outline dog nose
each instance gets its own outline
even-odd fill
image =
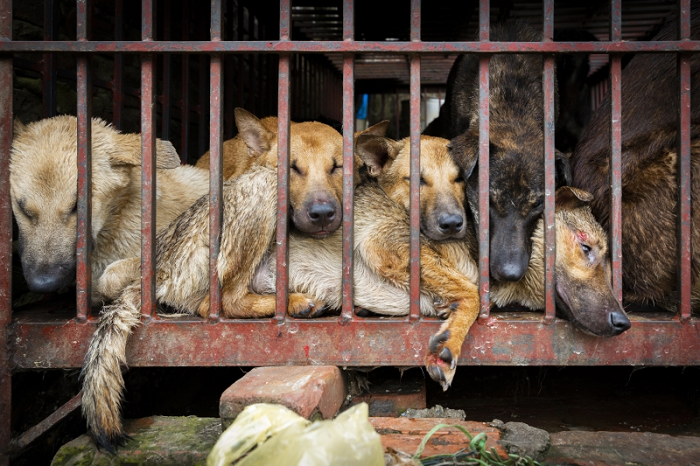
[[[616,312],[610,313],[610,323],[615,335],[618,335],[629,329],[632,325],[626,315],[621,312]]]
[[[518,281],[525,275],[525,270],[514,263],[511,262],[500,265],[502,266],[491,267],[491,276],[498,281]]]
[[[307,212],[308,216],[313,224],[319,224],[323,226],[329,224],[334,220],[336,212],[335,207],[330,203],[325,202],[323,203],[314,203],[309,207]]]
[[[439,217],[438,222],[438,226],[441,232],[446,233],[455,233],[461,231],[464,223],[462,215],[456,214],[444,214]]]
[[[32,292],[41,293],[49,293],[58,291],[63,285],[65,281],[63,277],[56,274],[37,274],[27,281],[29,287]]]

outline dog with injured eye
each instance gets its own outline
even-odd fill
[[[274,250],[277,200],[277,136],[276,119],[260,120],[243,109],[236,109],[235,113],[239,134],[234,142],[227,143],[224,158],[246,166],[245,172],[223,183],[223,223],[218,264],[223,316],[231,318],[258,318],[273,316],[275,308],[275,294],[257,292],[253,283],[258,270],[262,269]],[[111,450],[124,437],[120,417],[120,403],[124,387],[120,366],[125,363],[126,342],[131,331],[138,324],[141,310],[140,260],[134,258],[121,261],[121,266],[105,275],[104,281],[114,293],[115,302],[103,310],[83,367],[83,413],[97,443]],[[316,122],[291,124],[290,137],[291,163],[298,168],[290,174],[290,204],[293,210],[291,231],[318,240],[328,236],[342,224],[342,211],[339,207],[342,197],[343,137],[332,127]],[[156,241],[156,297],[159,304],[170,306],[177,311],[207,317],[209,313],[209,245],[208,196],[203,196],[158,235]],[[314,317],[322,314],[326,307],[307,296],[295,293],[289,295],[288,313],[295,317]],[[384,135],[387,124],[383,122],[365,130],[364,134]]]
[[[430,342],[426,365],[431,377],[447,388],[451,383],[464,339],[478,314],[478,285],[477,243],[470,217],[462,208],[464,200],[464,182],[448,151],[448,141],[440,138],[421,136],[420,224],[421,228],[421,314],[446,317],[447,321]],[[361,135],[357,140],[356,151],[376,181],[364,183],[356,189],[355,199],[354,305],[378,314],[398,316],[409,314],[409,138],[397,142],[381,136]],[[562,186],[556,193],[556,298],[559,313],[584,332],[599,336],[615,336],[629,329],[630,323],[611,288],[609,271],[610,263],[606,234],[591,214],[588,204],[592,198],[589,192]],[[338,231],[323,241],[312,241],[298,234],[290,234],[289,265],[289,292],[306,294],[332,308],[341,308],[342,231]],[[544,309],[544,224],[540,217],[532,237],[533,247],[528,269],[522,279],[516,282],[491,281],[491,298],[494,305],[520,304],[535,310]],[[274,292],[275,264],[270,262],[263,288]]]

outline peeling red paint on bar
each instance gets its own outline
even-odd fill
[[[556,90],[554,84],[555,74],[554,56],[548,55],[544,57],[543,89],[544,127],[544,135],[545,209],[544,213],[545,229],[544,241],[545,253],[545,312],[544,323],[549,324],[554,320],[556,311],[555,290],[556,239],[555,216],[555,97]],[[553,36],[554,0],[545,0],[543,13],[544,33],[544,42],[552,42]]]
[[[290,94],[290,56],[285,54],[279,57],[278,112],[278,179],[277,194],[278,198],[277,215],[276,250],[276,309],[275,320],[280,324],[285,322],[287,315],[288,289],[288,224],[289,214],[288,199],[289,189],[290,143],[289,139],[290,125]],[[290,13],[291,9],[290,0],[280,0],[280,39],[289,41],[290,25]]]
[[[693,40],[681,42],[676,41],[564,42],[433,42],[311,41],[271,41],[224,41],[217,43],[206,41],[126,41],[116,42],[94,41],[84,43],[73,41],[56,41],[52,42],[30,41],[16,41],[0,42],[0,53],[96,52],[103,53],[176,53],[180,54],[225,52],[230,53],[356,53],[430,54],[459,53],[483,53],[487,54],[508,53],[593,53],[597,54],[632,53],[700,52],[700,41]]]
[[[691,58],[689,54],[680,54],[678,62],[679,70],[679,99],[680,103],[678,177],[679,175],[679,226],[678,263],[679,312],[681,321],[688,321],[691,317],[692,269],[691,265],[692,253],[692,228],[691,205],[692,185],[691,148]],[[679,41],[689,41],[691,32],[690,21],[690,0],[679,0]]]
[[[154,317],[156,308],[155,291],[155,253],[156,219],[155,211],[156,195],[155,160],[155,136],[154,132],[155,112],[154,98],[155,90],[155,63],[154,56],[150,54],[144,54],[141,58],[141,135],[142,169],[141,216],[141,307],[142,316],[147,320]],[[147,41],[153,40],[153,0],[143,0],[142,7],[142,40]]]
[[[420,113],[421,85],[420,80],[421,60],[420,56],[410,55],[410,62],[410,229],[410,298],[409,321],[416,322],[420,317],[420,191]],[[421,0],[411,0],[411,41],[420,42]]]
[[[490,113],[489,86],[489,56],[481,56],[479,64],[479,151],[478,167],[479,187],[479,216],[478,220],[479,264],[480,322],[488,321],[490,313],[490,244],[489,221],[489,134],[490,126],[489,117]],[[488,43],[490,22],[489,15],[489,1],[485,0],[480,3],[480,28],[479,36],[480,44]]]
[[[613,54],[610,58],[610,91],[611,95],[610,136],[611,157],[610,164],[611,203],[610,218],[610,248],[612,267],[612,289],[618,300],[622,303],[622,261],[621,200],[622,196],[621,177],[622,170],[621,157],[621,56]],[[621,0],[611,0],[610,37],[612,41],[621,41]]]
[[[221,297],[217,264],[220,249],[221,233],[223,222],[223,203],[222,199],[223,183],[222,104],[223,58],[219,53],[210,57],[210,91],[209,98],[210,102],[209,141],[210,158],[209,195],[209,282],[209,320],[213,322],[218,321],[221,310]],[[221,11],[221,0],[211,0],[211,41],[220,41],[222,32]]]
[[[90,312],[91,300],[91,287],[92,195],[91,189],[92,169],[91,137],[92,97],[92,73],[90,56],[85,55],[77,57],[77,163],[78,175],[77,198],[77,232],[76,255],[76,296],[77,318],[78,322],[85,322]],[[80,41],[87,41],[90,37],[90,20],[89,16],[90,4],[89,0],[77,1],[77,36]]]
[[[354,187],[354,132],[355,128],[354,113],[354,56],[349,54],[343,57],[342,97],[343,145],[343,227],[342,278],[342,306],[340,323],[345,324],[353,320],[354,299],[353,281],[354,273],[354,201],[353,197]],[[354,40],[354,2],[350,0],[343,3],[343,40],[350,41]]]

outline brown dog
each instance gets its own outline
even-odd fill
[[[240,148],[228,156],[240,161],[252,156],[256,161],[245,173],[224,183],[223,198],[224,213],[218,269],[222,290],[222,314],[227,317],[269,317],[275,313],[275,295],[251,292],[254,276],[269,255],[275,238],[276,220],[276,185],[277,135],[248,112],[238,109],[236,115],[239,128],[238,142],[228,146]],[[140,307],[139,261],[133,259],[108,281],[126,286],[113,305],[105,307],[83,367],[83,413],[97,442],[109,449],[123,437],[119,408],[123,386],[120,365],[124,363],[127,338],[132,328],[139,323]],[[156,244],[156,297],[159,303],[171,306],[179,311],[205,316],[209,314],[209,275],[208,199],[203,197],[157,235]],[[328,204],[319,200],[326,199],[339,203],[342,193],[342,136],[329,126],[314,122],[292,124],[290,135],[291,158],[299,172],[290,176],[290,204],[298,206],[292,219],[296,234],[317,238],[331,233],[331,226],[342,222],[342,210],[338,208],[335,220],[326,214],[327,223],[313,221],[314,206]],[[313,317],[322,313],[325,308],[302,294],[289,295],[289,314],[298,317]],[[365,131],[382,135],[386,128],[386,121]]]
[[[424,136],[421,140],[421,301],[421,314],[449,316],[448,321],[431,343],[426,362],[431,376],[446,388],[451,382],[463,340],[476,317],[478,302],[475,286],[478,282],[478,268],[475,259],[477,240],[461,206],[464,199],[463,184],[456,166],[449,156],[446,140]],[[409,162],[408,139],[398,142],[379,137],[363,136],[358,138],[357,151],[377,179],[377,184],[368,184],[358,187],[356,192],[354,294],[355,305],[382,315],[407,315],[409,307],[409,251],[408,186]],[[629,321],[614,296],[609,283],[609,261],[606,235],[585,205],[593,196],[576,188],[562,187],[557,192],[557,303],[565,317],[586,332],[602,336],[614,336],[629,328]],[[322,241],[314,241],[297,234],[290,235],[289,269],[290,291],[314,297],[315,301],[336,309],[341,306],[342,234],[337,232]],[[540,219],[533,237],[533,251],[529,267],[523,279],[517,282],[492,282],[492,302],[500,306],[516,303],[535,309],[544,309],[544,225]],[[276,264],[270,262],[265,275],[258,273],[253,286],[274,293]],[[457,217],[463,221],[457,228],[458,221],[444,223],[439,220]]]
[[[59,116],[26,125],[16,122],[11,159],[11,194],[13,210],[19,229],[19,246],[24,275],[31,290],[43,293],[58,291],[74,283],[76,270],[77,186],[77,119],[71,116]],[[99,304],[115,291],[103,290],[100,278],[107,267],[117,262],[140,254],[141,184],[141,137],[137,134],[122,134],[100,119],[92,119],[92,241],[91,272],[94,281],[92,303]],[[180,166],[179,156],[169,141],[156,140],[157,187],[156,228],[161,229],[208,191],[208,172],[192,167]]]

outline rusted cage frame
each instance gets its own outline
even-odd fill
[[[0,254],[4,273],[0,273],[0,325],[6,329],[0,342],[12,350],[0,366],[0,447],[8,446],[10,433],[10,368],[79,367],[97,320],[89,314],[90,149],[91,79],[89,56],[93,53],[142,53],[142,95],[149,104],[142,106],[144,169],[144,236],[142,252],[144,271],[153,269],[153,170],[154,140],[153,55],[163,53],[210,53],[210,138],[212,178],[210,190],[211,260],[212,284],[216,284],[217,231],[221,223],[222,56],[226,54],[272,53],[280,56],[279,75],[278,291],[277,314],[271,321],[220,321],[214,325],[195,318],[174,322],[161,320],[152,314],[154,298],[152,274],[144,282],[144,319],[151,323],[136,330],[128,355],[132,366],[190,365],[254,365],[327,363],[345,365],[422,365],[423,347],[440,322],[419,317],[417,306],[419,268],[417,206],[419,179],[419,144],[420,55],[431,53],[480,52],[480,129],[479,179],[482,186],[488,186],[488,57],[495,53],[544,53],[545,128],[546,220],[553,222],[553,54],[562,52],[611,53],[611,59],[612,235],[612,243],[620,248],[620,133],[619,54],[627,52],[679,52],[681,113],[680,150],[680,314],[673,318],[635,318],[633,330],[611,341],[579,336],[562,351],[555,342],[570,336],[570,324],[554,319],[553,268],[548,267],[545,317],[516,320],[488,315],[488,215],[480,216],[480,285],[482,308],[480,323],[473,328],[463,350],[461,364],[602,364],[687,365],[699,362],[698,323],[690,318],[690,146],[690,80],[689,53],[700,51],[700,42],[690,40],[690,0],[679,0],[681,41],[645,42],[620,42],[620,0],[611,0],[611,40],[589,43],[552,43],[553,0],[544,0],[544,43],[501,43],[489,41],[489,1],[480,2],[480,42],[423,43],[420,39],[420,0],[411,1],[411,42],[354,42],[353,1],[344,1],[343,41],[295,42],[290,37],[290,0],[280,1],[280,38],[276,41],[221,41],[221,0],[212,0],[212,41],[153,41],[153,0],[143,0],[143,42],[97,42],[89,40],[89,1],[78,0],[78,41],[33,42],[11,40],[12,0],[0,0],[0,82],[6,90],[12,88],[13,53],[78,52],[79,183],[78,312],[75,319],[46,321],[19,318],[12,323],[11,302],[11,219],[8,164],[12,130],[12,93],[0,94]],[[352,311],[352,201],[354,53],[374,52],[410,54],[411,86],[411,269],[412,273],[411,312],[405,320],[355,320]],[[344,216],[343,307],[339,327],[333,318],[308,321],[292,319],[286,315],[286,200],[289,164],[290,54],[343,52],[344,192]],[[620,294],[620,254],[614,252],[613,273],[616,293]],[[554,231],[546,237],[547,265],[554,265]],[[212,321],[218,321],[218,287],[211,286]],[[206,351],[182,351],[183,345],[195,341],[206,344]],[[482,188],[480,199],[481,212],[488,213],[488,191]],[[529,352],[524,358],[517,348],[516,338],[524,339]],[[62,413],[79,405],[78,396],[62,408]],[[475,347],[474,342],[490,342],[491,348]],[[53,74],[51,62],[46,61],[45,73]],[[628,341],[640,344],[630,354]],[[41,432],[33,431],[22,438],[34,438]],[[9,347],[8,333],[14,337],[14,344]],[[121,66],[115,59],[115,76]],[[53,423],[47,419],[40,431]]]

